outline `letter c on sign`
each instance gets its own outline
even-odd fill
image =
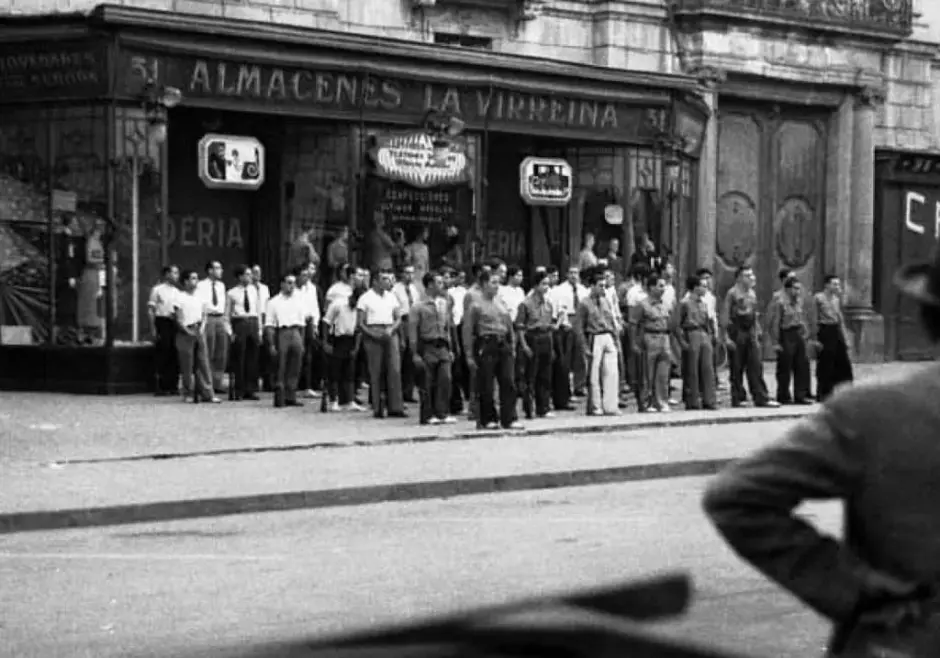
[[[921,235],[925,234],[925,227],[913,222],[912,215],[913,207],[914,203],[925,205],[926,199],[924,195],[914,192],[907,192],[905,203],[905,227],[911,231]]]

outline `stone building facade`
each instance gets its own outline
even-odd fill
[[[491,168],[477,170],[472,197],[456,199],[453,205],[500,218],[481,226],[484,237],[471,253],[499,255],[524,264],[571,258],[587,231],[620,238],[628,253],[642,232],[671,247],[683,275],[703,264],[717,271],[720,292],[729,286],[735,266],[751,263],[759,276],[761,297],[768,300],[782,265],[796,270],[807,288],[818,288],[825,273],[836,273],[845,281],[856,349],[860,359],[881,359],[896,311],[883,306],[879,222],[892,220],[878,206],[878,157],[940,153],[940,4],[929,0],[357,0],[121,0],[103,11],[96,0],[0,0],[0,29],[37,29],[27,17],[77,15],[115,16],[122,30],[155,30],[164,14],[183,32],[241,36],[219,47],[218,62],[195,56],[215,57],[208,42],[182,58],[175,55],[144,56],[175,39],[172,52],[187,50],[177,37],[135,34],[124,65],[146,71],[158,63],[181,88],[197,79],[181,72],[201,65],[213,75],[247,65],[245,83],[285,74],[266,47],[251,45],[249,24],[273,43],[285,39],[295,61],[327,55],[301,55],[301,47],[342,50],[344,35],[363,62],[369,49],[390,53],[375,57],[425,59],[428,72],[410,64],[400,68],[446,84],[425,93],[448,94],[464,65],[471,80],[494,79],[493,70],[527,99],[513,126],[502,126],[502,138],[490,140],[476,123],[468,140],[471,155],[485,151]],[[263,105],[218,83],[218,89],[193,89],[176,116],[188,117],[186,129],[172,117],[168,154],[153,153],[156,198],[147,212],[163,215],[154,262],[190,259],[183,247],[203,258],[211,246],[226,260],[242,258],[244,241],[262,241],[268,250],[283,250],[302,215],[287,217],[296,190],[320,189],[317,205],[339,223],[362,214],[367,195],[356,194],[364,155],[360,144],[383,125],[406,124],[405,106],[383,117],[356,107],[314,112],[317,126],[292,124],[278,133],[284,152],[276,168],[281,176],[295,176],[255,205],[282,208],[281,231],[273,238],[242,217],[199,217],[220,205],[214,201],[175,212],[174,174],[157,171],[203,129],[250,132]],[[516,176],[514,159],[526,154],[559,155],[572,162],[580,193],[569,211],[519,209],[519,225],[509,230],[499,212],[519,202],[513,189],[498,191],[493,183]],[[660,109],[683,95],[704,101],[711,114],[701,145],[666,185],[666,159],[652,151]],[[588,99],[589,126],[568,124],[556,136],[541,118],[560,97]],[[611,113],[644,124],[606,137],[599,104],[607,93],[617,95]],[[614,231],[605,223],[609,206],[622,206],[625,226]],[[137,266],[132,275],[114,274],[109,283],[151,277]],[[297,117],[308,111],[295,101],[274,111]],[[120,185],[110,185],[108,203],[119,206]],[[339,132],[324,123],[327,118],[346,121]],[[459,91],[479,100],[483,87]],[[169,212],[158,197],[169,189]],[[185,198],[203,193],[185,185]],[[244,206],[229,196],[222,206]],[[522,71],[513,82],[512,66]]]

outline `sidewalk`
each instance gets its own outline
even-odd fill
[[[257,403],[185,404],[174,398],[154,398],[150,396],[104,397],[27,393],[4,393],[0,399],[0,465],[20,463],[70,463],[179,458],[274,451],[290,451],[465,440],[513,436],[536,436],[634,431],[650,428],[781,420],[805,415],[807,407],[787,407],[780,409],[727,408],[727,392],[723,392],[723,408],[717,411],[675,411],[670,414],[638,414],[630,409],[621,417],[588,417],[581,411],[561,413],[555,418],[527,421],[525,431],[478,431],[466,419],[449,426],[419,426],[415,418],[374,420],[369,413],[319,413],[319,401],[311,401],[303,409],[272,409],[269,396]],[[924,364],[891,363],[857,366],[858,380],[885,379],[919,368]],[[773,366],[768,364],[766,379],[773,382]]]

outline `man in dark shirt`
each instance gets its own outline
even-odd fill
[[[682,349],[683,367],[683,383],[686,409],[717,409],[713,354],[713,322],[704,298],[708,283],[704,276],[690,276],[687,281],[688,296],[679,303],[677,336]]]
[[[465,345],[473,346],[467,357],[469,368],[477,374],[477,386],[479,410],[476,426],[480,429],[496,429],[500,426],[507,429],[521,429],[522,425],[515,420],[516,393],[514,379],[515,336],[509,313],[496,298],[501,276],[497,272],[489,271],[481,276],[481,296],[472,302],[464,319],[463,336]],[[494,383],[498,383],[499,395],[499,414],[494,407]]]
[[[517,343],[517,359],[524,360],[523,372],[520,378],[523,407],[527,419],[533,418],[533,401],[535,414],[539,417],[552,417],[549,407],[552,389],[553,334],[558,322],[554,308],[548,295],[550,288],[550,277],[546,269],[537,269],[532,279],[533,287],[520,305],[516,319]]]
[[[802,286],[796,276],[784,279],[784,286],[782,292],[771,306],[768,321],[768,330],[773,348],[777,355],[777,401],[781,404],[810,404],[810,367],[807,349],[808,328],[803,305]],[[791,376],[795,387],[791,398],[790,386]]]
[[[936,589],[940,567],[940,488],[936,477],[940,469],[940,445],[937,440],[940,423],[940,365],[932,364],[906,377],[873,382],[837,390],[821,409],[789,430],[783,437],[753,455],[734,462],[710,483],[704,498],[704,509],[724,538],[739,555],[836,625],[830,646],[830,655],[873,656],[939,655],[936,645],[926,653],[898,651],[890,645],[877,648],[865,642],[866,631],[890,642],[890,635],[869,625],[874,619],[891,620]],[[940,351],[940,252],[933,263],[908,266],[895,278],[903,293],[920,305],[921,323],[935,351]],[[807,500],[839,500],[844,502],[844,540],[823,535],[796,511]],[[908,638],[902,625],[898,640]],[[857,644],[849,654],[846,643]]]
[[[457,420],[447,412],[450,402],[453,353],[456,335],[454,330],[452,300],[447,296],[442,274],[430,272],[423,276],[422,283],[427,297],[412,308],[410,316],[410,342],[413,347],[413,358],[415,373],[419,388],[420,403],[419,420],[421,424],[451,424]]]
[[[841,302],[841,280],[832,274],[825,277],[824,289],[813,297],[813,307],[810,320],[812,325],[809,335],[814,339],[817,352],[817,398],[823,402],[839,384],[853,381],[854,376],[851,359],[849,354]]]

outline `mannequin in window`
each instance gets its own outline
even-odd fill
[[[87,237],[84,247],[84,265],[77,283],[77,310],[78,324],[83,336],[83,342],[90,343],[97,342],[103,338],[103,331],[102,290],[105,271],[105,256],[103,236],[103,222],[97,220]]]
[[[430,254],[428,245],[428,241],[430,236],[430,230],[428,226],[422,225],[419,229],[412,242],[406,246],[404,250],[405,258],[404,264],[414,267],[414,282],[419,291],[422,299],[424,295],[423,282],[424,275],[430,270]]]
[[[83,271],[85,259],[85,242],[81,225],[74,213],[67,213],[62,216],[60,225],[56,233],[56,301],[55,308],[56,342],[63,344],[71,343],[77,338],[73,335],[70,339],[68,334],[77,330],[78,292],[77,287]]]

